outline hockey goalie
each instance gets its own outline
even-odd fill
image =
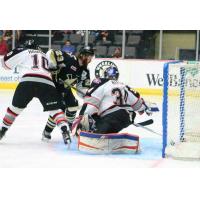
[[[78,147],[80,151],[84,151],[94,153],[131,153],[137,153],[139,150],[139,136],[131,134],[125,133],[118,133],[123,129],[134,123],[134,120],[136,115],[136,111],[140,114],[146,113],[147,115],[151,115],[152,113],[150,109],[146,104],[143,98],[141,98],[139,93],[133,90],[128,86],[118,81],[119,73],[118,69],[115,67],[109,67],[104,71],[103,77],[95,79],[93,81],[90,88],[87,92],[84,98],[84,102],[78,117],[74,121],[72,128],[72,134],[77,135],[78,137]]]

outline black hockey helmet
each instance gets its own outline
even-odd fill
[[[89,55],[94,56],[94,48],[90,46],[83,46],[85,47],[81,47],[79,51],[79,55]]]
[[[30,40],[26,40],[23,45],[24,48],[31,49],[39,49],[40,50],[41,49],[37,43],[36,43],[34,39],[28,39]]]
[[[114,80],[118,80],[119,76],[119,72],[117,68],[118,67],[112,66],[110,67],[109,67],[105,70],[104,75],[103,79],[104,78]]]

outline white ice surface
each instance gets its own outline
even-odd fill
[[[164,167],[175,168],[179,167],[183,168],[192,167],[200,167],[200,162],[196,161],[180,161],[169,159],[161,159],[161,153],[162,145],[161,137],[140,128],[137,128],[131,125],[124,132],[134,133],[139,135],[141,139],[141,146],[142,150],[141,154],[137,155],[88,155],[77,151],[75,140],[69,151],[63,143],[61,135],[57,127],[52,134],[52,140],[48,143],[42,142],[41,139],[42,132],[48,117],[48,112],[44,112],[40,103],[37,99],[33,99],[32,101],[16,120],[13,125],[6,134],[6,137],[0,141],[0,167],[7,168],[19,168],[24,167],[29,168],[33,167],[42,168],[62,167],[69,168],[86,168],[90,167],[97,168],[121,168],[125,167],[132,168],[144,167],[145,168]],[[13,94],[13,90],[0,90],[0,124],[7,108],[11,102]],[[162,134],[162,118],[161,120],[162,113],[160,112],[155,114],[151,117],[154,119],[154,124],[148,127]],[[161,97],[153,96],[145,96],[145,99],[156,102],[161,110],[162,101]],[[149,118],[149,117],[141,115],[136,118],[136,122],[143,121]]]

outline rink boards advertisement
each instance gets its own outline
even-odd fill
[[[148,60],[124,59],[93,59],[93,60],[88,67],[90,71],[91,79],[92,80],[96,77],[94,75],[98,73],[98,69],[105,68],[113,65],[117,67],[120,73],[119,80],[138,90],[139,91],[144,94],[156,94],[160,95],[162,93],[163,79],[163,66],[167,61]],[[21,77],[20,71],[16,68],[13,70],[6,70],[0,65],[0,89],[14,89],[19,81]]]

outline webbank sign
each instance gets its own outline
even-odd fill
[[[162,78],[160,74],[146,74],[149,86],[163,86],[163,76]]]

